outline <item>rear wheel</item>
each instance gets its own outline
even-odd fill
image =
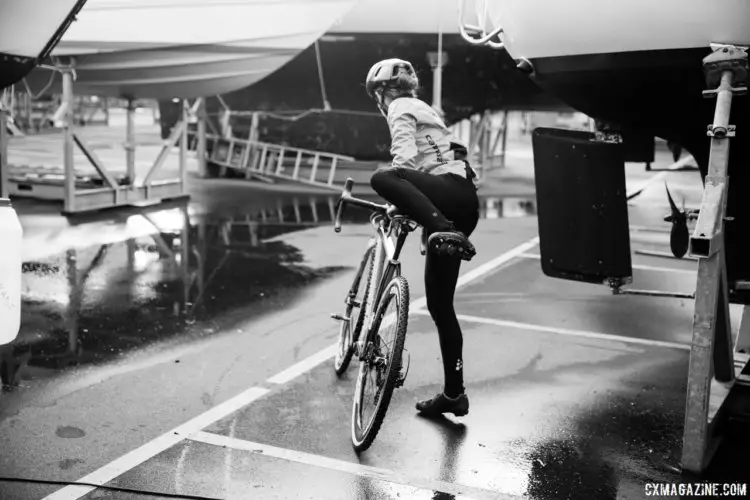
[[[338,347],[334,360],[334,369],[337,375],[341,376],[347,369],[354,353],[354,345],[358,340],[364,322],[366,306],[368,298],[374,258],[374,247],[370,246],[366,250],[360,265],[360,269],[355,278],[346,300],[345,319],[341,321],[338,339]]]
[[[377,307],[372,329],[365,344],[364,352],[360,357],[360,366],[355,390],[352,417],[352,443],[357,452],[365,451],[373,442],[383,422],[394,389],[399,381],[403,351],[408,321],[409,293],[408,283],[404,277],[398,275],[388,284]]]

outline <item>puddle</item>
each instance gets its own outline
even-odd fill
[[[22,325],[16,343],[0,347],[0,377],[6,391],[22,385],[22,381],[50,377],[71,366],[104,363],[139,348],[168,339],[191,340],[195,325],[208,325],[234,310],[255,305],[260,312],[285,307],[288,301],[275,298],[301,292],[305,287],[337,270],[310,268],[299,249],[275,238],[281,235],[334,222],[337,196],[295,196],[286,194],[245,203],[214,204],[209,208],[191,205],[120,215],[115,219],[85,221],[44,236],[28,237],[24,251],[30,258],[23,265]],[[535,201],[521,198],[481,198],[482,218],[519,217],[535,214]],[[368,223],[369,211],[350,209],[344,214],[344,224]],[[204,334],[213,328],[198,328]]]

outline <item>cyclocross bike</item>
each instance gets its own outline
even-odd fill
[[[403,385],[409,366],[408,351],[404,371],[402,363],[409,309],[409,288],[407,280],[401,274],[399,255],[409,233],[417,229],[419,225],[390,204],[381,205],[352,196],[353,179],[348,178],[336,209],[334,231],[341,232],[341,218],[347,203],[372,210],[370,221],[375,230],[374,236],[369,240],[353,282],[345,299],[345,314],[331,314],[333,318],[341,321],[337,350],[334,361],[334,370],[339,377],[346,371],[354,354],[360,360],[354,395],[351,425],[353,447],[358,452],[366,450],[373,442],[382,424],[394,389]],[[423,232],[421,251],[424,256],[426,246]],[[393,330],[392,340],[386,338],[387,330]],[[395,306],[395,311],[389,312],[391,306]],[[372,411],[366,411],[371,403]]]

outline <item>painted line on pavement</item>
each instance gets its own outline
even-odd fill
[[[491,272],[506,263],[520,256],[537,245],[539,238],[535,237],[507,251],[495,258],[465,273],[459,277],[456,288],[462,287]],[[312,369],[334,356],[338,348],[337,344],[333,344],[315,353],[267,380],[271,384],[284,384]],[[410,302],[409,312],[419,312],[426,307],[426,297],[420,297]]]
[[[186,435],[193,434],[268,394],[271,390],[261,387],[253,387],[232,398],[115,460],[84,477],[80,481],[93,484],[104,485],[185,439]],[[462,287],[512,260],[521,256],[539,244],[539,237],[536,236],[493,259],[467,272],[459,277],[456,288]],[[268,379],[268,383],[277,384],[287,382],[317,366],[333,356],[336,345],[327,347]],[[548,327],[459,315],[459,319],[529,330],[546,331],[553,333],[617,340],[617,336],[560,329],[552,329]],[[63,488],[47,496],[42,500],[76,500],[96,489],[90,486],[71,485]],[[422,297],[410,302],[410,312],[425,315],[426,298]],[[654,176],[645,184],[634,190],[635,194],[644,190],[648,185],[665,176],[667,172],[663,172]],[[649,345],[664,345],[669,347],[690,348],[679,344],[650,341]],[[625,342],[636,343],[637,338],[619,337]]]
[[[103,485],[134,468],[151,458],[179,443],[192,434],[235,412],[269,393],[269,389],[253,387],[216,406],[168,432],[126,454],[112,462],[84,477],[79,481],[94,484]],[[42,500],[73,500],[78,499],[96,489],[90,486],[71,485],[63,488],[47,496]]]
[[[496,491],[414,476],[398,471],[385,469],[298,451],[240,439],[232,438],[209,432],[196,432],[187,438],[189,440],[234,450],[249,452],[260,455],[351,474],[376,480],[393,483],[415,488],[446,493],[455,496],[467,495],[473,498],[489,498],[501,500],[516,500],[521,497],[500,493]]]
[[[337,344],[333,344],[325,348],[295,364],[281,372],[267,379],[267,382],[273,384],[285,384],[308,371],[312,369],[334,356],[338,348]]]
[[[81,482],[103,485],[138,466],[162,452],[179,443],[189,435],[202,430],[219,420],[237,411],[268,394],[272,390],[260,387],[253,387],[245,391],[149,442],[82,478]],[[539,238],[534,237],[491,260],[467,272],[458,278],[457,289],[491,272],[498,267],[532,249],[538,244]],[[267,382],[277,386],[290,381],[329,359],[335,354],[336,343],[317,352],[268,379]],[[62,488],[41,500],[76,500],[96,489],[90,486],[71,485]],[[426,298],[422,297],[410,302],[410,312],[418,313],[426,304]]]
[[[644,180],[639,183],[628,191],[626,195],[627,200],[630,201],[641,194],[653,184],[667,177],[672,171],[676,171],[690,164],[695,163],[695,161],[691,155],[686,155],[686,156],[666,167],[665,170],[660,171]]]
[[[456,289],[460,288],[493,271],[497,268],[526,253],[539,244],[539,237],[537,236],[507,251],[495,258],[467,272],[460,276],[457,282]],[[418,312],[426,306],[426,297],[422,297],[411,302],[410,307],[410,312]]]
[[[650,271],[661,272],[668,272],[684,274],[688,274],[692,276],[697,276],[697,269],[683,269],[667,267],[633,264],[631,267],[634,269]],[[538,254],[525,253],[521,255],[520,254],[519,258],[540,260],[542,257]]]
[[[682,350],[691,350],[691,345],[687,343],[672,342],[623,336],[614,334],[609,334],[579,330],[554,327],[497,319],[458,314],[457,318],[462,321],[486,324],[522,330],[556,334],[577,337],[610,341],[616,341],[629,344],[643,345],[653,347],[663,347]],[[418,311],[417,314],[428,315],[429,313],[425,311]]]

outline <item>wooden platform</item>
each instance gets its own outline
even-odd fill
[[[8,144],[8,165],[7,169],[8,191],[11,196],[57,201],[65,199],[64,138],[62,132],[9,138]],[[159,126],[140,126],[135,135],[136,157],[136,179],[129,179],[126,170],[126,127],[114,127],[98,126],[77,128],[76,132],[107,169],[109,175],[124,190],[104,198],[125,199],[124,189],[143,180],[166,141],[161,139]],[[83,152],[74,147],[75,187],[85,207],[93,202],[92,209],[101,204],[93,198],[101,198],[107,185],[105,181]],[[164,191],[168,198],[182,190],[166,181],[179,177],[179,161],[176,153],[168,157],[163,165],[153,176],[156,190]],[[187,157],[188,170],[197,171],[197,161]],[[135,195],[134,203],[146,197],[146,192]]]

